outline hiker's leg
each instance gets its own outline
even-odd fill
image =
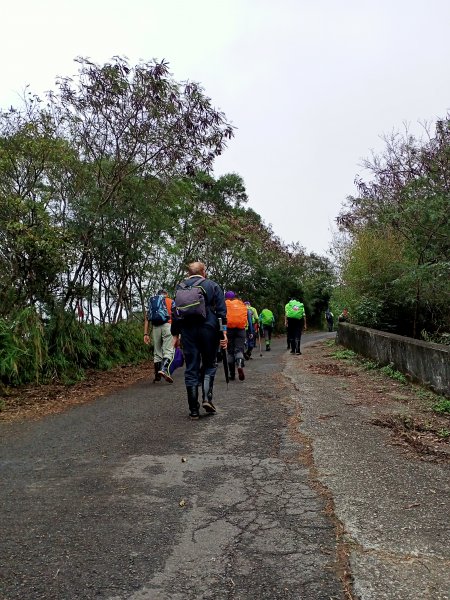
[[[182,333],[184,357],[185,357],[185,381],[189,411],[191,419],[199,419],[198,391],[200,368],[200,353],[197,344],[197,330],[194,328],[183,328]]]
[[[152,337],[153,349],[154,371],[154,378],[153,383],[161,381],[161,376],[159,372],[161,368],[162,364],[163,357],[162,346],[162,341],[161,337],[160,326],[154,326],[153,324],[151,333]]]
[[[189,410],[189,414],[192,420],[196,420],[199,419],[199,413],[198,390],[198,386],[186,386],[188,402]]]
[[[266,326],[267,331],[266,346],[266,350],[270,350],[271,345],[272,327],[270,326]]]
[[[230,379],[233,380],[235,379],[235,345],[236,329],[232,328],[227,331],[228,344],[227,347],[227,358],[229,367],[230,375]]]
[[[200,361],[201,357],[198,345],[198,333],[196,328],[189,328],[185,327],[182,331],[183,350],[185,359],[185,386],[197,386],[201,383],[200,378]]]
[[[202,384],[203,400],[202,405],[207,413],[215,413],[216,409],[213,403],[213,390],[214,380],[217,370],[217,349],[219,341],[218,334],[213,328],[204,326],[199,335],[199,344],[202,364],[203,378]]]
[[[173,338],[171,332],[171,327],[169,323],[166,323],[160,327],[162,328],[161,334],[162,346],[162,350],[163,358],[166,358],[172,361],[174,357],[175,350],[173,346]]]
[[[298,319],[296,324],[295,337],[295,350],[296,354],[301,354],[300,346],[301,344],[301,338],[303,326],[303,319]]]
[[[172,336],[170,330],[170,323],[165,324],[161,325],[161,349],[163,356],[162,366],[161,367],[159,373],[167,382],[172,383],[173,379],[170,372],[170,366],[173,360],[174,354],[174,350],[172,342]]]
[[[153,352],[154,362],[162,362],[163,358],[164,358],[163,354],[162,343],[162,326],[156,326],[152,325],[152,332]]]
[[[240,380],[245,380],[244,368],[245,364],[244,359],[245,331],[245,329],[236,329],[235,340],[234,339],[235,349],[235,361],[237,368],[238,372],[238,376]]]
[[[296,320],[292,318],[288,318],[287,320],[288,334],[288,338],[290,342],[291,346],[291,353],[294,354],[296,350],[295,333],[295,322]]]

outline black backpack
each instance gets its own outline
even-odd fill
[[[202,278],[201,279],[191,284],[185,281],[177,285],[176,291],[174,299],[176,317],[180,319],[195,319],[202,320],[206,319],[206,304],[205,299],[206,293],[203,287],[199,284],[206,279]]]

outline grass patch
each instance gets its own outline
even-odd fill
[[[437,430],[437,435],[441,438],[445,440],[449,439],[450,437],[450,430],[447,429],[447,428],[443,428],[438,431]]]
[[[334,352],[331,356],[334,358],[345,360],[350,360],[354,359],[358,356],[357,355],[354,351],[347,349],[343,350],[338,350]]]
[[[407,384],[407,380],[405,376],[400,372],[394,368],[393,363],[390,363],[390,364],[383,367],[380,370],[383,374],[389,377],[394,380],[406,385]]]
[[[362,362],[362,366],[364,370],[369,370],[367,371],[379,369],[380,367],[380,365],[376,362],[368,359],[364,359]]]
[[[448,399],[444,397],[439,397],[438,401],[434,403],[432,407],[433,411],[439,414],[450,414],[450,399]]]

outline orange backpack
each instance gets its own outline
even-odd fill
[[[247,324],[247,307],[241,300],[237,299],[232,300],[226,299],[227,315],[227,328],[235,328],[244,329]]]

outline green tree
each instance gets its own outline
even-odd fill
[[[450,205],[450,119],[446,118],[437,122],[435,132],[424,142],[409,135],[401,136],[397,134],[386,138],[386,147],[383,154],[374,156],[364,164],[372,176],[370,181],[357,180],[358,196],[349,198],[346,206],[338,218],[339,226],[351,234],[356,247],[364,240],[362,232],[369,231],[376,248],[384,247],[388,253],[395,248],[394,263],[384,263],[384,275],[378,270],[378,276],[385,286],[384,302],[379,307],[386,316],[386,301],[391,311],[391,320],[381,322],[374,316],[374,322],[380,327],[389,328],[418,337],[423,329],[430,333],[448,331],[450,327],[449,303],[450,297],[450,266],[448,258],[450,253],[450,223],[448,217]],[[377,298],[370,270],[377,255],[376,251],[371,259],[359,264],[370,269],[360,274],[359,292],[366,300],[373,299],[377,304]],[[402,308],[401,320],[397,311],[391,309],[396,305]],[[355,286],[348,280],[349,288],[355,293]],[[348,257],[351,263],[358,254]],[[346,272],[351,273],[353,268],[349,265]],[[362,291],[363,281],[367,284]]]

